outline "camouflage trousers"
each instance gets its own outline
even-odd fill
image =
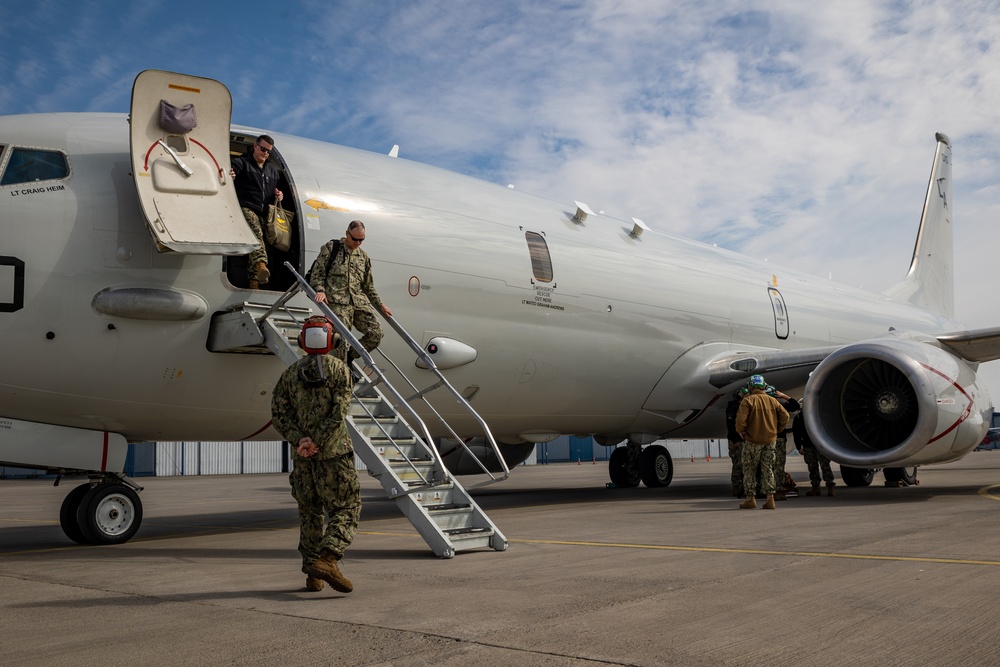
[[[742,484],[743,477],[743,473],[741,460],[742,442],[735,442],[730,440],[728,443],[728,450],[731,461],[732,468],[731,473],[731,482],[733,486],[738,486]]]
[[[829,459],[822,454],[814,446],[802,446],[802,454],[808,468],[810,482],[812,486],[819,486],[820,482],[820,470],[822,470],[822,480],[828,484],[834,483],[834,478]]]
[[[783,433],[777,436],[775,444],[775,460],[773,470],[776,488],[776,490],[783,490],[785,483],[785,469],[787,454],[787,436]]]
[[[355,466],[353,452],[326,459],[295,459],[293,470],[289,477],[293,495],[298,505],[300,524],[300,537],[298,549],[302,557],[303,570],[318,558],[323,549],[331,550],[339,559],[355,537],[361,510],[360,484]]]
[[[767,494],[774,493],[776,489],[774,475],[774,466],[775,448],[774,443],[755,443],[748,440],[743,442],[741,457],[743,476],[743,482],[746,496],[752,496],[756,495],[757,474],[759,469],[761,482],[761,491]]]
[[[349,329],[354,328],[361,332],[363,336],[358,340],[366,350],[371,351],[377,348],[383,336],[383,330],[374,309],[369,306],[358,307],[347,304],[328,304],[336,315],[345,325]]]
[[[257,240],[260,244],[259,248],[250,253],[248,257],[248,277],[252,279],[256,277],[254,269],[258,262],[268,263],[263,230],[263,222],[255,211],[249,208],[241,208],[248,225],[253,232]]]

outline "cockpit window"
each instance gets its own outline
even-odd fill
[[[553,270],[550,256],[545,239],[539,234],[531,231],[525,233],[526,240],[529,248],[530,256],[534,278],[540,282],[551,282],[553,277]]]
[[[9,185],[66,178],[69,174],[69,167],[66,155],[58,151],[20,148],[12,148],[8,163],[0,181],[0,185]]]

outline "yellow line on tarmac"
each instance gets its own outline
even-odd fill
[[[851,559],[857,560],[896,561],[930,563],[976,565],[1000,566],[1000,561],[990,561],[926,557],[891,556],[868,554],[852,554],[828,552],[783,551],[750,549],[699,547],[689,546],[654,545],[619,543],[561,541],[555,540],[511,540],[509,541],[530,544],[545,544],[565,546],[583,546],[625,548],[710,553],[764,555]]]
[[[1000,485],[993,485],[985,487],[978,490],[978,495],[982,496],[989,499],[996,500],[1000,501],[1000,495],[994,495],[990,490],[996,489],[1000,489]]]
[[[994,561],[929,557],[917,557],[865,554],[852,554],[831,552],[784,551],[770,550],[706,547],[625,543],[550,540],[510,539],[510,543],[550,545],[637,549],[708,553],[784,556],[849,559],[856,560],[915,562],[924,563],[1000,566],[1000,561]],[[359,535],[402,537],[419,537],[418,535],[389,532],[371,531],[358,531]]]

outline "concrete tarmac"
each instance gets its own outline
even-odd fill
[[[665,489],[607,489],[606,463],[517,467],[508,481],[477,491],[475,497],[511,541],[507,552],[465,552],[448,561],[436,558],[371,477],[362,474],[364,506],[359,534],[342,564],[355,592],[306,593],[297,555],[297,516],[285,475],[142,478],[145,518],[136,539],[114,547],[82,547],[64,537],[57,521],[62,498],[77,482],[53,489],[51,480],[0,480],[0,665],[273,665],[457,666],[723,665],[995,665],[1000,654],[1000,634],[992,611],[1000,593],[1000,452],[983,451],[956,463],[919,470],[919,486],[887,489],[880,474],[870,488],[837,487],[836,497],[792,497],[773,511],[737,509],[738,500],[729,496],[729,459],[675,462],[674,484]],[[788,468],[804,492],[809,487],[802,459],[790,456]]]

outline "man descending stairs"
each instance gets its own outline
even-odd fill
[[[407,400],[392,385],[368,353],[325,304],[315,304],[360,357],[354,361],[354,373],[359,379],[354,388],[347,425],[355,452],[439,558],[450,558],[460,551],[484,548],[505,551],[508,543],[505,537],[446,468],[424,421],[410,402],[418,400],[428,405],[426,394],[442,388],[467,409],[481,426],[499,461],[503,459],[488,427],[440,372],[426,353],[393,319],[386,320],[418,355],[422,366],[434,375],[434,384]],[[294,363],[302,354],[295,340],[303,321],[311,309],[289,306],[288,301],[300,290],[311,296],[312,288],[289,264],[285,265],[299,281],[271,306],[247,303],[232,311],[213,316],[208,348],[216,352],[271,352],[288,364]],[[490,478],[486,483],[501,481],[510,473],[503,462],[504,476],[495,476],[483,466],[483,470]],[[442,420],[444,429],[455,442],[464,447],[464,441]]]

